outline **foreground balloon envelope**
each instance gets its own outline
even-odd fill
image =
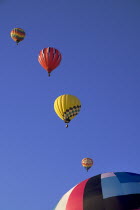
[[[50,76],[50,73],[57,67],[58,67],[61,61],[62,57],[61,53],[56,49],[51,47],[47,47],[49,48],[45,48],[40,51],[38,58],[38,60],[41,66],[47,71],[49,76]]]
[[[57,98],[54,103],[54,109],[57,115],[63,120],[64,120],[65,123],[67,123],[66,127],[68,127],[68,123],[78,114],[81,108],[81,104],[79,99],[75,96],[67,94],[63,95],[62,95]]]
[[[25,31],[23,29],[19,28],[14,28],[11,32],[10,34],[12,39],[17,43],[17,44],[25,38]]]
[[[111,173],[106,173],[95,176],[85,180],[67,192],[61,199],[55,208],[55,210],[140,210],[140,174],[131,173],[125,172],[109,172]]]

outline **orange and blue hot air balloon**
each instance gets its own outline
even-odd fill
[[[23,29],[19,28],[14,28],[11,32],[10,34],[12,39],[17,43],[17,44],[25,38],[25,31]]]
[[[82,159],[81,163],[84,168],[88,171],[92,166],[93,164],[93,160],[90,158],[85,158],[83,159]]]

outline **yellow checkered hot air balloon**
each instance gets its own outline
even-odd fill
[[[84,168],[88,171],[92,166],[93,164],[93,160],[90,158],[86,158],[82,159],[82,162],[81,163]]]
[[[19,28],[14,28],[11,32],[10,34],[12,39],[17,43],[17,44],[25,38],[25,31],[23,29]]]
[[[54,109],[57,115],[66,123],[66,127],[68,127],[68,123],[78,114],[81,108],[81,104],[79,99],[76,97],[72,95],[66,94],[64,95],[62,95],[57,98],[54,103]]]

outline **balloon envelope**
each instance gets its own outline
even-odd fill
[[[45,48],[40,51],[38,56],[38,60],[41,66],[47,71],[49,76],[50,76],[50,73],[57,67],[58,67],[61,61],[62,57],[61,53],[56,49],[51,47],[47,47],[49,48]]]
[[[57,98],[54,103],[54,109],[56,113],[60,118],[60,119],[64,120],[65,123],[69,123],[79,112],[81,108],[81,104],[79,99],[75,96],[67,94],[63,95],[62,95]]]
[[[82,159],[82,163],[81,161],[83,167],[88,171],[92,166],[93,164],[93,160],[90,158],[86,158]]]
[[[140,174],[131,173],[127,172],[111,172],[109,173],[99,174],[99,175],[89,178],[80,183],[67,192],[61,199],[55,208],[55,210],[140,210]]]
[[[19,28],[14,28],[11,32],[10,34],[12,39],[17,43],[17,44],[25,38],[25,31],[23,29]]]

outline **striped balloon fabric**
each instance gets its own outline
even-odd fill
[[[109,172],[111,173],[106,173],[95,176],[85,180],[68,191],[61,199],[55,208],[55,210],[140,210],[140,174],[131,173],[125,172]]]
[[[14,28],[11,32],[10,34],[12,39],[17,43],[17,44],[25,38],[25,31],[23,29],[19,28]]]

